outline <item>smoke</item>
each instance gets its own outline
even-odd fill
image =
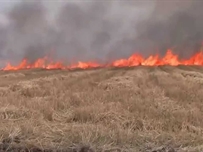
[[[202,19],[203,9],[202,11],[203,2],[199,1],[187,1],[182,0],[170,1],[165,0],[137,1],[82,1],[78,2],[50,1],[42,1],[30,2],[24,1],[17,3],[10,9],[5,12],[3,17],[0,16],[0,59],[9,60],[14,63],[18,62],[23,58],[27,58],[31,62],[50,53],[54,59],[58,59],[70,62],[94,60],[105,62],[120,58],[127,57],[133,53],[138,52],[145,56],[156,52],[163,54],[166,49],[173,47],[176,52],[183,56],[186,56],[199,49],[199,45],[203,39],[203,24]]]
[[[171,48],[178,54],[182,57],[189,57],[197,51],[199,51],[203,41],[203,16],[200,14],[203,14],[203,1],[191,1],[177,0],[172,2],[168,1],[158,1],[156,4],[155,10],[150,17],[144,22],[140,22],[137,27],[138,31],[137,43],[140,51],[143,52],[150,53],[150,49],[160,53],[161,54],[165,53],[165,50]]]
[[[149,2],[147,5],[140,2],[136,2],[112,1],[102,1],[98,2],[86,2],[68,4],[61,9],[59,13],[56,21],[59,32],[59,37],[58,46],[57,50],[64,55],[74,60],[87,60],[91,59],[95,60],[106,61],[121,57],[128,56],[133,49],[134,44],[133,39],[135,40],[136,34],[135,24],[139,21],[139,12],[143,13],[142,16],[144,18],[149,14],[147,14],[152,6],[151,7]],[[149,9],[140,9],[139,6],[144,6]],[[64,52],[64,48],[68,51]],[[128,44],[128,39],[131,44]]]

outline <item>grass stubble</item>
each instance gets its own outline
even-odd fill
[[[0,151],[21,151],[19,150],[39,152],[44,151],[91,152],[95,151],[102,152],[134,152],[138,151],[149,152],[184,152],[189,151],[193,152],[203,151],[203,68],[199,67],[172,67],[168,66],[158,67],[135,67],[135,68],[105,69],[67,71],[57,70],[28,70],[0,72],[0,142]]]

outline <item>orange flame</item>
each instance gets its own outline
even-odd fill
[[[164,57],[162,58],[161,59],[159,55],[152,55],[147,58],[145,58],[138,54],[135,54],[131,56],[127,59],[121,59],[111,62],[113,63],[108,64],[108,66],[113,67],[131,67],[140,65],[147,66],[154,66],[169,65],[173,66],[182,65],[196,65],[203,66],[203,55],[202,51],[199,52],[190,58],[185,60],[180,60],[177,55],[172,52],[172,50],[168,49]],[[65,65],[61,62],[48,62],[48,60],[46,56],[45,58],[41,58],[36,60],[34,63],[30,64],[27,59],[22,60],[19,65],[13,66],[9,63],[1,70],[12,70],[29,69],[34,68],[53,69],[73,69],[77,68],[84,69],[102,67],[107,67],[107,65],[103,65],[95,62],[83,62],[79,61],[77,64],[69,65],[70,66]]]

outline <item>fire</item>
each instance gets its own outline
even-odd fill
[[[29,63],[27,59],[22,60],[18,65],[14,66],[9,63],[1,70],[7,71],[10,70],[30,69],[34,68],[53,69],[73,69],[77,68],[84,69],[102,67],[108,67],[106,66],[115,67],[130,67],[142,65],[145,66],[154,66],[169,65],[173,66],[184,65],[196,65],[203,66],[203,54],[201,51],[192,56],[191,58],[182,60],[175,54],[169,48],[166,53],[164,57],[161,58],[159,55],[152,55],[147,58],[145,58],[138,54],[135,54],[131,56],[127,59],[121,59],[114,61],[111,63],[107,65],[100,64],[95,62],[83,62],[79,61],[78,63],[71,65],[65,65],[61,62],[55,62],[49,61],[47,57],[38,59],[33,63]]]

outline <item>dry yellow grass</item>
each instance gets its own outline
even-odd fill
[[[30,146],[34,145],[42,149],[47,148],[55,149],[59,148],[66,148],[76,144],[81,144],[90,145],[98,151],[137,151],[152,151],[153,148],[163,146],[176,148],[180,151],[203,151],[203,68],[195,67],[175,67],[165,66],[163,67],[143,67],[116,69],[102,69],[82,71],[38,70],[26,70],[11,72],[0,72],[0,136],[2,142],[6,139],[18,139],[20,145]]]

